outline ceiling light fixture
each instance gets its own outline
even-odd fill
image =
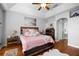
[[[41,7],[45,8],[46,7],[46,3],[42,3],[41,6]]]

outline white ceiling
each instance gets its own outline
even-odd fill
[[[54,8],[55,8],[59,5],[61,4],[59,3],[53,3],[48,5],[50,9],[50,10],[43,9],[43,7],[40,11],[36,9],[38,8],[37,7],[31,3],[4,3],[1,5],[3,5],[5,9],[9,11],[9,10],[12,11],[18,12],[24,14],[35,17],[39,17],[44,18],[44,17],[46,13]]]
[[[45,16],[45,18],[46,18],[57,15],[58,14],[62,13],[66,11],[70,11],[71,9],[76,7],[79,6],[79,3],[63,3],[63,4],[57,7],[52,10],[48,11]]]

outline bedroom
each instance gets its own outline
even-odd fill
[[[15,55],[13,56],[20,55],[24,55],[23,48],[25,49],[24,45],[21,40],[22,39],[21,37],[22,33],[21,35],[22,30],[28,32],[28,29],[32,29],[32,30],[34,29],[38,31],[39,31],[40,35],[44,35],[45,37],[45,35],[49,36],[46,34],[46,30],[49,26],[50,28],[50,24],[53,24],[53,26],[55,30],[54,32],[55,40],[54,44],[52,44],[52,47],[54,46],[55,49],[56,49],[58,50],[51,49],[49,51],[49,49],[51,46],[51,45],[49,46],[47,45],[48,50],[44,52],[41,52],[41,54],[44,54],[45,52],[48,52],[49,56],[50,55],[48,51],[59,53],[54,55],[56,55],[60,54],[61,55],[67,54],[66,56],[70,55],[71,56],[75,56],[73,55],[77,56],[78,55],[79,57],[79,42],[78,38],[79,39],[78,35],[79,35],[78,31],[79,29],[78,25],[79,25],[78,15],[74,16],[73,16],[75,13],[76,12],[78,13],[79,8],[79,4],[77,3],[50,3],[52,4],[48,3],[47,5],[49,5],[45,8],[41,7],[40,9],[41,4],[40,3],[36,4],[32,3],[1,3],[0,6],[0,14],[1,12],[0,21],[0,25],[1,29],[0,32],[3,34],[0,34],[0,55],[4,56],[9,55]],[[29,44],[26,45],[31,45],[32,41],[31,43],[25,42]],[[30,52],[28,51],[26,51],[25,55],[28,52],[29,55]],[[38,44],[34,42],[32,43],[35,43],[35,46]],[[53,39],[51,40],[50,38],[50,41],[54,41]],[[39,43],[40,43],[40,41],[36,41]],[[43,38],[41,37],[43,36],[39,37],[39,38]],[[35,40],[34,38],[33,42]],[[42,49],[44,48],[42,47],[41,47]],[[53,37],[48,37],[51,38]],[[36,53],[38,52],[37,50]],[[33,53],[35,53],[34,51]],[[66,21],[63,21],[64,20]],[[27,30],[24,30],[25,29]]]

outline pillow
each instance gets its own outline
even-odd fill
[[[38,36],[40,34],[37,30],[33,29],[31,29],[30,32],[30,36]]]
[[[30,32],[26,32],[22,34],[27,37],[28,36],[30,36]]]
[[[32,32],[31,31],[30,36],[38,36],[39,34],[39,32]]]
[[[25,32],[29,32],[29,29],[23,29],[22,31],[24,35]]]
[[[24,30],[23,35],[27,37],[30,36],[31,37],[38,36],[40,34],[37,30],[33,29],[27,29],[29,30]]]

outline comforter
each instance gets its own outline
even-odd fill
[[[45,35],[40,35],[33,37],[28,37],[30,36],[26,37],[22,35],[21,34],[20,39],[22,43],[23,52],[33,48],[39,46],[43,45],[47,43],[54,43],[54,39],[53,41],[52,37]]]

